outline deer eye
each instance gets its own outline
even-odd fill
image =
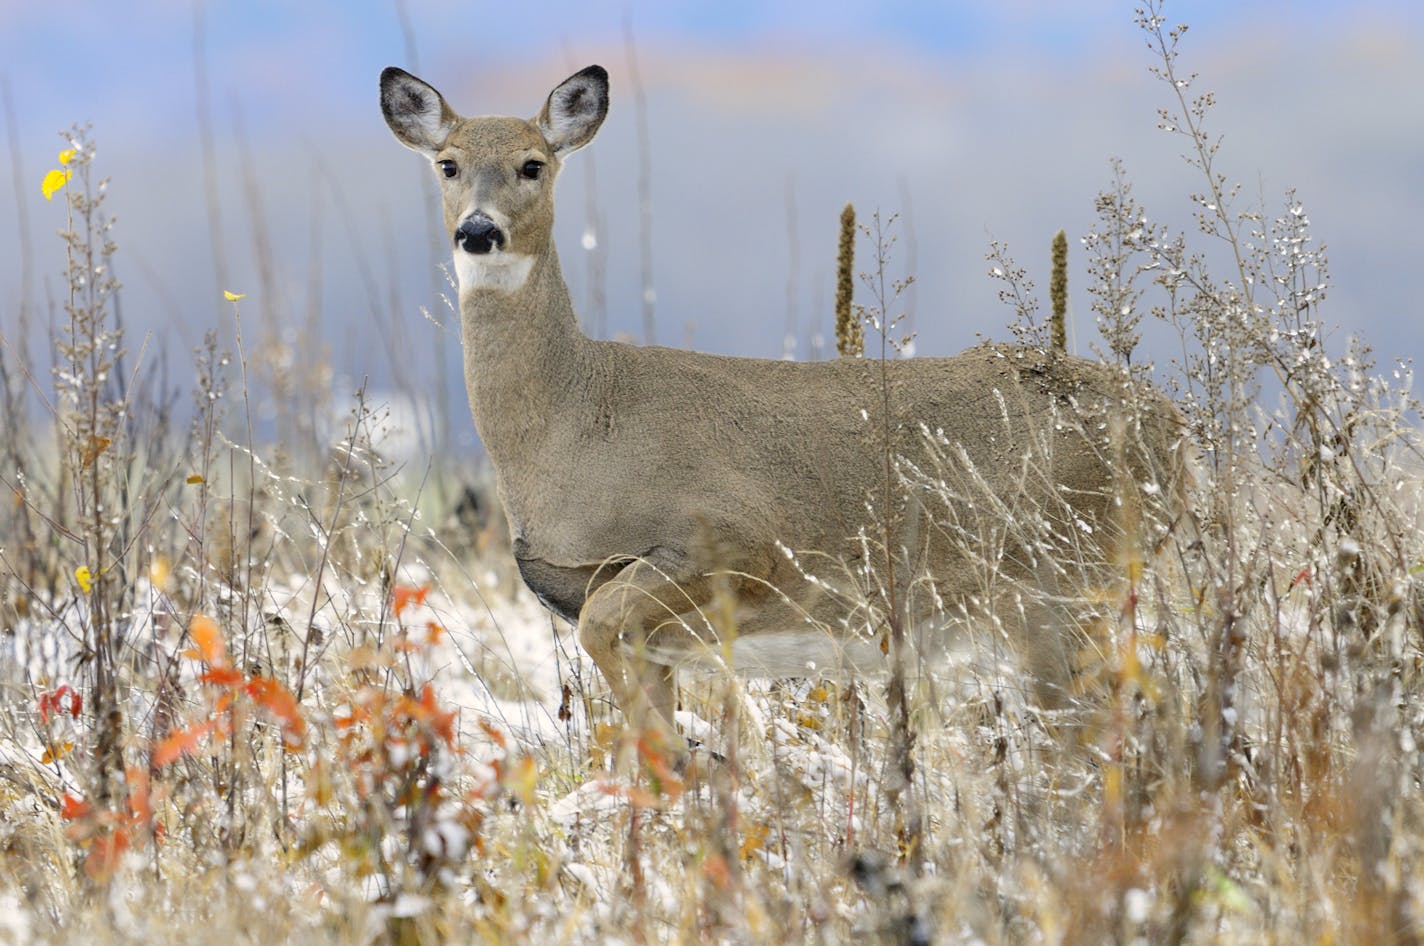
[[[445,178],[454,178],[458,173],[458,167],[454,161],[446,159],[437,162],[437,166]]]
[[[537,180],[544,166],[544,162],[531,159],[525,162],[518,171],[522,178],[530,180]]]

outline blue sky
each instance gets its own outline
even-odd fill
[[[570,162],[560,183],[557,235],[576,305],[587,310],[601,265],[608,336],[639,332],[637,146],[625,25],[630,24],[648,103],[659,341],[745,355],[780,356],[788,333],[802,358],[825,320],[836,214],[845,201],[904,215],[900,260],[917,275],[914,316],[924,353],[950,353],[984,336],[1001,337],[1008,318],[982,260],[990,238],[1006,241],[1045,287],[1041,249],[1054,229],[1083,234],[1112,156],[1121,156],[1155,217],[1189,226],[1191,180],[1176,143],[1153,128],[1165,91],[1146,74],[1151,59],[1132,21],[1133,3],[750,2],[498,4],[455,0],[361,3],[77,2],[58,7],[0,0],[0,74],[14,107],[13,134],[40,286],[63,271],[54,205],[40,199],[37,185],[70,122],[92,120],[110,193],[129,325],[182,360],[210,326],[230,335],[230,313],[215,302],[217,270],[198,138],[194,48],[198,10],[202,11],[226,272],[270,333],[288,338],[300,357],[331,360],[335,389],[367,377],[380,388],[419,397],[438,364],[458,404],[458,342],[434,292],[443,236],[431,233],[421,161],[395,144],[376,110],[376,76],[385,64],[405,65],[440,87],[459,111],[532,114],[558,79],[592,61],[613,73],[613,112],[596,142]],[[1167,18],[1191,22],[1183,62],[1221,102],[1213,117],[1225,170],[1270,207],[1296,186],[1330,252],[1335,285],[1325,318],[1376,342],[1383,360],[1424,355],[1419,293],[1404,278],[1424,255],[1424,94],[1417,92],[1424,5],[1399,0],[1216,2],[1171,3]],[[0,224],[0,331],[14,334],[19,284],[17,227]],[[1072,259],[1072,313],[1085,341],[1093,332],[1082,259]],[[17,194],[0,180],[0,221],[16,220]],[[581,236],[596,232],[601,258],[580,252]],[[257,261],[259,236],[273,249],[265,275]],[[399,9],[406,12],[416,59],[408,55]]]
[[[146,110],[176,119],[170,133],[182,135],[182,106],[190,104],[195,22],[201,9],[214,91],[219,98],[238,97],[269,79],[275,87],[337,107],[366,98],[349,79],[358,66],[406,58],[399,10],[405,10],[421,61],[444,68],[463,61],[488,66],[579,49],[621,48],[626,23],[646,47],[816,48],[840,51],[846,71],[873,67],[880,57],[901,51],[914,56],[974,62],[1049,56],[1071,63],[1095,55],[1120,55],[1132,49],[1131,2],[1018,0],[1002,3],[902,0],[898,2],[755,2],[547,2],[519,5],[438,0],[403,0],[399,2],[138,0],[126,3],[83,1],[56,6],[6,0],[0,6],[0,74],[11,84],[24,125],[48,119],[51,125]],[[1416,33],[1424,19],[1421,5],[1403,0],[1195,1],[1168,5],[1168,19],[1187,19],[1206,44],[1247,30],[1264,36],[1325,36],[1364,22]]]

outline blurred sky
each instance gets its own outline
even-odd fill
[[[556,234],[576,305],[598,335],[641,332],[637,130],[631,50],[647,100],[657,341],[750,356],[813,355],[813,336],[829,333],[836,218],[844,202],[901,215],[893,266],[918,278],[909,300],[922,354],[952,353],[983,336],[1004,337],[1008,317],[983,257],[990,239],[1004,240],[1046,297],[1048,238],[1061,226],[1072,236],[1071,307],[1080,351],[1093,339],[1085,263],[1075,241],[1094,223],[1094,195],[1110,182],[1109,157],[1120,156],[1150,215],[1190,226],[1189,194],[1201,187],[1180,158],[1183,142],[1154,129],[1168,90],[1147,75],[1153,61],[1132,21],[1133,2],[623,2],[206,2],[167,0],[47,5],[0,0],[0,61],[10,173],[0,184],[0,331],[15,338],[22,301],[32,304],[38,334],[55,314],[62,276],[61,203],[42,200],[38,186],[71,122],[92,121],[110,194],[130,348],[145,334],[181,389],[191,350],[211,328],[231,344],[232,310],[220,302],[220,288],[249,292],[244,317],[253,354],[323,379],[342,411],[361,380],[404,412],[448,404],[455,444],[473,446],[461,391],[456,324],[436,295],[445,238],[432,232],[428,165],[396,144],[379,117],[375,81],[382,66],[397,63],[429,80],[463,113],[534,113],[559,79],[593,61],[612,73],[612,114],[596,141],[565,166]],[[1209,126],[1222,137],[1221,169],[1273,213],[1293,186],[1330,252],[1334,289],[1325,307],[1337,352],[1351,332],[1373,343],[1382,362],[1424,354],[1424,308],[1415,278],[1424,252],[1424,101],[1418,74],[1424,5],[1403,0],[1215,2],[1170,3],[1167,19],[1191,23],[1182,61],[1220,101]],[[216,155],[208,165],[199,138],[199,101],[209,107]],[[21,262],[33,259],[30,299],[23,300]],[[217,186],[216,214],[205,193],[205,171]],[[1154,357],[1173,354],[1153,333]]]

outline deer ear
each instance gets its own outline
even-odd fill
[[[438,152],[445,142],[458,117],[436,89],[416,77],[396,67],[388,67],[382,71],[380,79],[381,108],[387,124],[400,142],[409,148],[430,155]]]
[[[587,67],[566,80],[553,90],[536,120],[536,124],[560,157],[579,149],[591,140],[603,122],[608,110],[608,75],[603,67],[595,65]]]

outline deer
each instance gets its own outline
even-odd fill
[[[1051,604],[1065,595],[1040,549],[995,525],[1008,497],[1046,532],[1080,538],[1091,570],[1111,573],[1124,538],[1124,503],[1172,496],[1182,432],[1181,417],[1167,396],[1113,366],[1054,351],[985,342],[955,356],[797,361],[744,358],[591,338],[581,332],[553,239],[555,185],[565,159],[591,142],[609,112],[609,73],[594,64],[556,85],[535,117],[461,117],[433,86],[395,66],[380,73],[380,105],[396,140],[428,159],[439,183],[458,296],[464,374],[473,421],[491,463],[522,580],[548,610],[570,622],[625,718],[685,746],[675,730],[679,667],[712,663],[762,677],[803,677],[835,668],[868,673],[886,657],[857,597],[806,563],[829,562],[835,575],[856,575],[883,552],[888,567],[911,560],[921,583],[903,618],[932,639],[953,634],[956,621],[986,610],[981,537],[994,534],[996,569],[1015,598],[1000,619],[1038,702],[1059,705],[1071,694],[1074,618]],[[870,542],[887,475],[922,499],[899,504],[897,540]],[[1021,590],[1037,583],[1051,588],[1042,606]],[[731,602],[729,619],[711,619],[718,600]]]

